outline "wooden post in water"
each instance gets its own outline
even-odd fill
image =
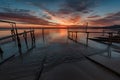
[[[69,30],[68,33],[68,39],[70,35],[70,34]]]
[[[24,30],[23,37],[25,41],[26,47],[28,50],[28,45],[27,36],[27,32],[25,31]]]
[[[89,36],[89,32],[86,32],[87,35],[86,40],[86,47],[88,47],[88,42]]]
[[[72,40],[74,37],[74,35],[72,31]]]
[[[109,34],[109,38],[108,43],[109,41],[108,46],[108,56],[111,57],[111,49],[112,43],[113,33],[107,33]]]
[[[22,55],[21,42],[19,37],[18,32],[16,25],[16,23],[13,24],[13,25],[15,29],[17,38],[18,49],[21,56]]]
[[[12,41],[15,41],[15,46],[17,41],[16,40],[16,35],[13,23],[10,23],[11,27],[12,25],[11,33],[12,37]]]
[[[42,28],[42,33],[43,43],[45,43],[44,31],[44,28]]]
[[[103,33],[102,36],[104,36],[105,32],[103,29]]]
[[[33,46],[33,38],[32,40],[33,36],[32,31],[30,28],[30,32],[31,40],[31,49]]]
[[[86,32],[87,32],[88,27],[88,23],[87,21],[85,28],[86,27],[85,33]]]
[[[109,44],[111,47],[112,43],[113,33],[109,33]]]
[[[77,41],[77,30],[76,32],[76,43]]]
[[[67,36],[69,39],[69,27],[67,27]]]
[[[69,30],[69,38],[71,38],[71,32]]]
[[[35,34],[35,30],[33,28],[33,38],[34,48],[36,45],[36,41]]]

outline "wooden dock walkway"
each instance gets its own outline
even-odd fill
[[[33,48],[25,54],[19,55],[20,56],[15,56],[11,58],[4,63],[0,65],[0,80],[81,80],[79,79],[86,80],[120,80],[120,73],[114,70],[117,70],[117,68],[115,69],[105,65],[109,65],[111,64],[106,64],[102,66],[101,65],[103,64],[98,62],[100,61],[92,56],[100,55],[105,52],[107,52],[107,50],[106,49],[102,50],[96,49],[88,46],[89,34],[92,33],[104,33],[102,32],[94,32],[76,31],[68,31],[68,38],[75,42],[77,42],[75,43],[59,43],[54,42],[51,44],[42,48],[39,47]],[[25,40],[26,38],[27,40],[25,32],[23,33],[19,33],[17,32],[16,23],[7,21],[3,21],[1,22],[6,22],[12,24],[12,27],[14,27],[16,31],[16,33],[15,37],[17,37],[19,53],[23,52],[22,51],[20,42],[19,37],[22,34]],[[86,38],[86,45],[80,44],[82,43],[77,44],[75,44],[78,43],[77,39],[78,39],[77,33],[86,33],[87,37]],[[34,31],[27,31],[26,33],[30,33],[31,35],[31,45],[35,44],[35,40]],[[5,36],[7,37],[0,38],[0,40],[11,38],[13,36]],[[44,42],[44,29],[42,28],[43,40]],[[27,44],[26,42],[26,46],[27,48]],[[108,32],[104,32],[107,33],[108,35]],[[110,35],[111,37],[111,32]]]
[[[83,45],[74,44],[60,43],[54,43],[44,48],[37,48],[33,49],[33,51],[26,54],[21,57],[16,57],[8,61],[2,65],[0,67],[0,80],[36,80],[36,78],[41,70],[42,67],[42,70],[41,74],[38,79],[39,80],[69,80],[75,80],[73,79],[80,80],[78,79],[87,80],[96,80],[100,79],[105,80],[107,79],[112,80],[119,80],[120,78],[113,73],[105,69],[104,71],[102,66],[101,68],[99,65],[93,63],[85,58],[83,55],[90,55],[88,56],[95,54],[93,55],[100,53],[101,55],[101,50],[94,50],[94,48],[89,47],[87,48]],[[42,63],[44,57],[45,59],[44,63]]]

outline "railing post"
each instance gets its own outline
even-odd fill
[[[73,33],[69,32],[69,38],[71,38],[72,34]]]
[[[44,28],[42,28],[42,34],[43,42],[45,42],[44,32]]]
[[[76,43],[77,41],[77,30],[76,32]]]
[[[68,30],[67,34],[68,32],[68,39],[70,36],[70,32]]]
[[[11,33],[12,37],[12,41],[15,41],[15,46],[17,41],[16,37],[17,39],[15,29],[13,23],[10,23],[11,27],[12,25]]]
[[[86,24],[85,32],[89,31],[87,30],[88,28],[88,21]]]
[[[32,30],[30,30],[31,40],[31,49],[33,46],[33,35]]]
[[[108,47],[108,56],[112,57],[111,56],[111,47],[112,43],[113,33],[108,33],[109,34],[109,38],[108,42],[109,40]]]
[[[87,35],[86,40],[86,47],[88,47],[88,42],[89,36],[89,32],[86,32]]]
[[[72,34],[72,40],[74,36],[73,35],[73,31]]]
[[[35,30],[33,28],[33,38],[34,46],[36,46],[36,41],[35,34]]]
[[[36,42],[34,30],[35,29],[31,30],[30,29],[31,40],[31,44],[32,44],[31,48],[35,47]]]
[[[69,39],[69,27],[67,27],[67,36]]]
[[[28,44],[27,37],[27,33],[28,32],[24,31],[23,35],[25,42],[27,50],[28,48]]]
[[[112,43],[113,33],[109,33],[109,44],[111,47]]]
[[[20,39],[18,33],[17,26],[16,28],[16,24],[15,22],[14,27],[16,32],[17,40],[18,47],[20,55],[22,55],[22,52]]]
[[[15,34],[14,29],[11,29],[12,40],[15,41],[16,39],[16,38]]]
[[[103,33],[102,36],[106,35],[105,34],[105,31],[103,29]]]

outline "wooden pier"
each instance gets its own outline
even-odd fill
[[[120,37],[118,33],[116,32],[93,32],[79,31],[68,31],[68,38],[76,42],[78,42],[77,35],[78,37],[78,33],[85,33],[86,35],[86,46],[88,46],[88,42],[89,38],[91,40],[101,41],[108,42],[111,44],[112,43],[120,43]],[[109,36],[107,37],[98,37],[92,38],[88,37],[91,35],[89,34],[93,34],[92,33],[96,34],[100,33],[98,34],[106,34]],[[113,36],[114,35],[116,36]]]
[[[99,80],[97,79],[104,80],[120,80],[120,75],[119,70],[117,71],[113,69],[115,68],[110,68],[107,66],[100,63],[93,59],[94,55],[99,55],[97,54],[103,55],[101,54],[108,51],[105,49],[103,50],[95,49],[91,47],[89,47],[89,43],[90,35],[92,33],[98,33],[102,34],[104,33],[102,32],[88,32],[87,30],[85,31],[72,31],[68,30],[68,38],[77,43],[79,43],[78,38],[78,33],[85,33],[86,35],[86,44],[87,48],[83,45],[82,44],[80,45],[72,43],[69,43],[69,44],[65,42],[63,43],[59,43],[53,42],[53,43],[41,48],[40,47],[34,48],[31,52],[24,54],[21,55],[23,56],[17,56],[13,58],[10,61],[9,59],[2,65],[0,65],[0,80],[43,80],[74,80],[74,79],[78,80],[82,79],[83,80]],[[30,36],[30,41],[32,46],[31,47],[35,46],[36,42],[35,33],[33,29],[28,30],[30,31],[25,31],[21,33],[18,33],[14,35],[16,38],[18,45],[19,52],[21,53],[22,51],[21,47],[23,47],[21,44],[20,36],[22,36],[26,46],[26,49],[29,49],[28,42],[28,33]],[[106,34],[108,34],[108,41],[111,46],[113,42],[113,40],[112,40],[114,33],[115,35],[118,33],[110,32],[103,32]],[[44,33],[44,28],[42,28],[42,34],[43,42],[45,38]],[[14,37],[11,35],[4,38],[0,40],[2,40]],[[26,55],[26,54],[28,54],[30,55]]]
[[[0,38],[0,42],[1,41],[5,44],[6,41],[10,42],[8,41],[14,41],[16,45],[17,42],[17,46],[16,47],[18,48],[18,52],[21,57],[23,54],[23,49],[22,51],[23,44],[22,46],[23,41],[21,41],[21,38],[24,40],[27,51],[29,51],[33,49],[34,47],[35,49],[36,43],[35,33],[34,29],[31,29],[27,31],[22,31],[24,32],[19,33],[16,26],[16,23],[13,22],[0,20],[0,22],[9,23],[11,26],[12,31],[11,29],[11,35],[10,35]],[[10,59],[16,55],[15,53],[10,56],[6,57],[2,56],[4,55],[4,49],[3,51],[0,45],[0,48],[2,52],[2,54],[0,51],[0,57],[1,55],[0,60],[0,64],[2,64]],[[31,42],[31,47],[28,46],[28,41],[30,42]],[[28,37],[32,38],[31,39],[30,41],[30,39],[28,40]],[[30,36],[28,36],[29,34]]]

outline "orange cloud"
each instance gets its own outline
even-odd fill
[[[55,14],[50,12],[46,10],[44,10],[44,14],[48,17],[46,19],[52,22],[59,23],[57,24],[64,25],[80,25],[81,17],[77,15],[73,15],[73,16],[70,15],[66,16],[59,14]]]

